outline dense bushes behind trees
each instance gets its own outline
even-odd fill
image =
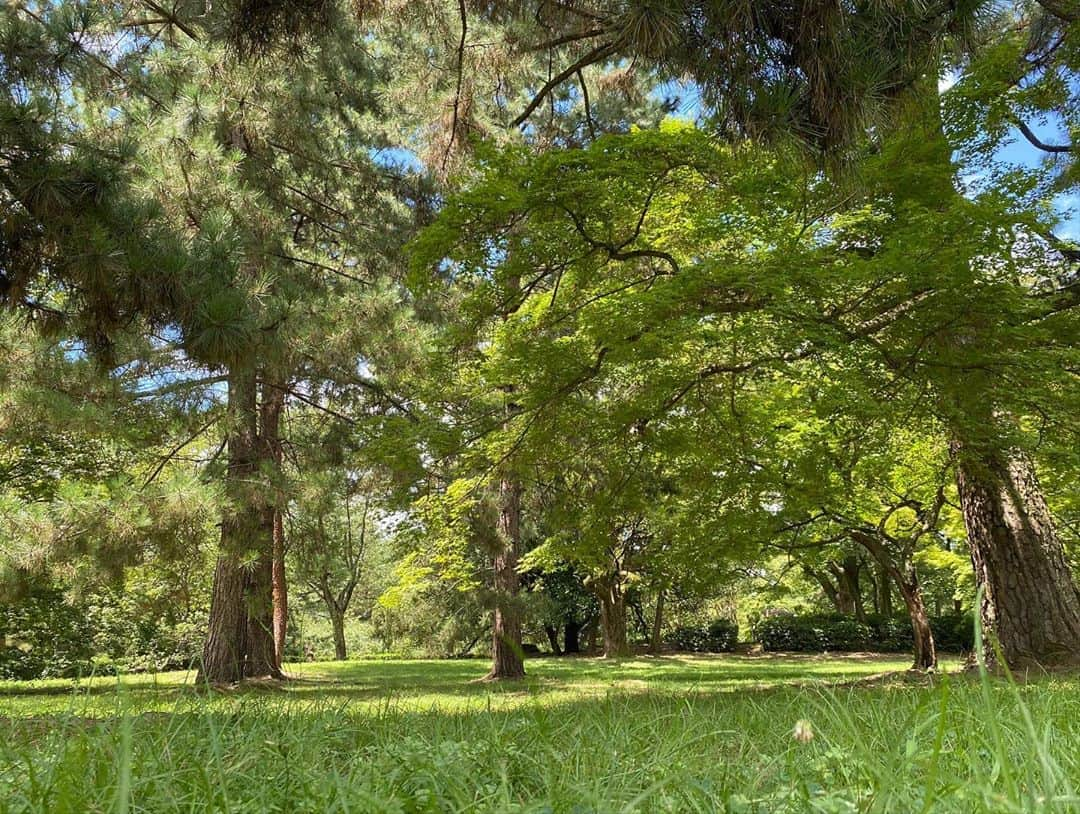
[[[681,625],[670,631],[666,637],[666,642],[678,650],[693,652],[729,652],[733,650],[738,640],[739,626],[730,620],[720,618],[712,621],[705,625]]]
[[[905,617],[867,616],[865,621],[841,614],[793,614],[767,617],[759,621],[753,628],[753,638],[767,651],[813,652],[870,650],[881,652],[904,652],[913,648],[913,634],[910,621]],[[930,617],[930,623],[938,649],[948,652],[966,652],[974,647],[974,619],[970,613]]]

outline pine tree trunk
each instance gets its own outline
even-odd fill
[[[997,661],[989,638],[997,638],[1005,664],[1012,667],[1034,664],[1048,665],[1080,662],[1080,596],[1030,461],[1021,455],[972,454],[957,441],[953,444],[958,460],[957,481],[977,584],[984,589],[980,613],[987,642],[984,654],[989,665]]]
[[[915,568],[909,563],[904,571],[896,568],[894,575],[911,621],[913,631],[914,651],[913,669],[924,671],[934,670],[937,666],[936,648],[922,591]]]
[[[491,680],[518,679],[525,676],[522,647],[520,610],[518,606],[519,578],[517,567],[520,548],[520,520],[521,486],[514,477],[506,477],[500,483],[500,498],[499,531],[500,548],[494,559],[494,578],[495,602],[492,653],[492,666],[487,678]]]
[[[224,684],[236,683],[243,679],[246,656],[246,640],[247,618],[244,605],[244,597],[246,576],[239,557],[222,552],[218,557],[214,573],[207,637],[203,649],[202,664],[197,677],[197,683]],[[226,537],[227,531],[223,527],[222,536]]]
[[[245,677],[268,677],[281,678],[276,654],[273,630],[272,577],[272,558],[269,553],[261,551],[258,559],[248,570],[246,575],[247,643],[248,655],[245,670]]]
[[[285,544],[283,514],[284,497],[279,493],[282,474],[283,452],[281,441],[281,425],[285,404],[285,390],[264,382],[260,412],[260,455],[274,480],[263,508],[263,525],[270,537],[271,545],[271,596],[272,610],[271,629],[273,640],[275,669],[279,673],[284,660],[284,652],[287,633],[288,605],[288,594],[285,567]]]
[[[275,656],[279,669],[283,666],[287,634],[288,606],[288,592],[285,568],[285,547],[283,513],[280,508],[275,510],[273,522],[273,568],[272,572],[273,626]]]
[[[604,658],[624,657],[630,655],[627,639],[626,608],[625,597],[616,578],[612,578],[600,593],[600,626],[603,638]]]
[[[256,448],[256,467],[260,476],[259,490],[251,498],[259,517],[256,557],[248,576],[248,656],[246,676],[283,678],[276,634],[275,583],[275,571],[279,507],[280,469],[281,461],[280,424],[284,406],[284,391],[264,380],[258,412],[258,434]],[[268,476],[270,484],[263,482]]]
[[[328,608],[333,630],[333,635],[335,650],[335,661],[345,661],[347,658],[347,648],[345,634],[345,624],[344,613],[335,606],[328,604]]]
[[[650,647],[650,652],[654,655],[660,654],[662,642],[661,639],[662,632],[665,592],[662,588],[658,593],[654,615]]]
[[[228,463],[226,475],[226,504],[223,510],[219,555],[215,569],[208,628],[199,680],[214,684],[234,683],[248,675],[247,666],[250,645],[248,620],[251,580],[243,564],[253,549],[258,548],[259,518],[249,488],[257,471],[257,437],[258,433],[257,390],[254,370],[231,371],[229,379],[228,408],[232,424],[228,438]]]

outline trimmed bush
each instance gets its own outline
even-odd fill
[[[729,652],[734,649],[738,639],[738,625],[725,618],[717,618],[705,626],[685,625],[677,627],[668,634],[666,641],[678,650],[693,652]]]
[[[852,617],[835,614],[801,614],[769,617],[761,620],[753,630],[754,638],[767,651],[811,652],[871,650],[881,652],[905,652],[913,649],[913,634],[909,618],[905,616],[886,617],[868,616],[866,622],[860,622]],[[970,613],[930,618],[930,623],[938,650],[945,652],[963,652],[973,648],[973,619]]]

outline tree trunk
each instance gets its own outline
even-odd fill
[[[519,578],[517,567],[520,548],[520,518],[521,486],[514,477],[504,477],[500,483],[500,499],[499,530],[500,548],[494,559],[494,578],[495,600],[492,659],[492,666],[487,678],[491,680],[518,679],[525,676],[522,647],[520,610],[518,606]]]
[[[860,580],[861,566],[858,556],[848,555],[842,562],[842,572],[852,600],[852,608],[854,615],[857,620],[865,622],[866,618],[865,607],[864,609]]]
[[[600,626],[603,638],[604,658],[624,657],[630,655],[627,639],[626,608],[625,596],[616,577],[611,577],[600,592]]]
[[[974,454],[957,441],[952,444],[958,460],[957,481],[977,584],[983,589],[980,615],[987,642],[983,653],[989,665],[997,661],[990,639],[997,638],[1006,665],[1076,663],[1080,658],[1080,592],[1077,588],[1030,461],[1022,455]]]
[[[284,651],[287,632],[288,596],[285,566],[285,545],[283,516],[285,499],[281,492],[283,453],[280,435],[285,403],[285,390],[264,382],[262,390],[262,403],[260,409],[260,450],[262,461],[266,465],[273,480],[268,495],[264,496],[263,525],[271,539],[271,583],[272,613],[271,628],[273,640],[275,669],[279,672],[284,660]]]
[[[347,658],[347,648],[345,634],[345,614],[332,603],[327,603],[332,626],[336,661],[345,661]]]
[[[288,607],[288,592],[285,568],[285,549],[283,511],[279,508],[274,511],[273,528],[273,567],[272,571],[273,609],[273,630],[276,661],[279,669],[283,666],[287,633]]]
[[[884,617],[888,618],[893,615],[892,598],[892,581],[890,576],[884,567],[879,565],[876,582],[878,591],[877,600],[877,609],[879,614]]]
[[[277,660],[273,630],[272,571],[272,557],[268,551],[260,553],[258,559],[247,571],[247,643],[248,655],[245,670],[245,677],[282,677]]]
[[[581,652],[579,637],[581,630],[581,625],[574,619],[568,619],[565,621],[564,632],[564,653],[568,654],[572,653],[576,654]]]
[[[197,683],[224,684],[236,683],[243,679],[246,654],[246,637],[247,619],[244,607],[245,582],[246,578],[239,556],[227,554],[223,551],[218,557],[214,573],[207,637],[203,649],[202,664],[197,677]],[[224,539],[227,533],[223,524],[222,535]]]
[[[254,587],[244,564],[258,548],[259,516],[249,489],[257,471],[257,445],[258,423],[255,370],[230,371],[229,382],[228,409],[232,423],[227,441],[228,461],[225,483],[227,501],[223,509],[219,555],[215,569],[207,634],[198,681],[215,684],[235,683],[248,675],[250,591]]]
[[[665,592],[662,588],[658,593],[656,603],[652,628],[652,633],[650,647],[650,652],[654,655],[658,655],[661,650],[661,639],[662,629]]]
[[[551,625],[545,625],[544,629],[548,639],[553,655],[560,656],[563,654],[559,644],[558,635],[558,629]]]
[[[909,615],[913,629],[914,651],[913,669],[924,671],[936,669],[937,665],[936,648],[921,588],[914,565],[908,563],[903,571],[895,569],[894,576]]]

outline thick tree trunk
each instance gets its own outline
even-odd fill
[[[345,661],[347,658],[347,648],[345,634],[345,613],[332,604],[328,602],[328,609],[332,625],[335,650],[335,661]]]
[[[268,552],[260,552],[259,558],[248,570],[246,576],[247,590],[246,594],[247,612],[247,643],[248,655],[245,670],[245,677],[268,677],[281,678],[281,673],[277,661],[273,631],[272,576],[272,558]]]
[[[660,654],[662,643],[661,638],[662,632],[665,591],[661,589],[657,596],[653,622],[650,646],[650,652],[654,655]]]
[[[1073,663],[1080,661],[1080,596],[1030,461],[1021,455],[974,454],[955,441],[953,445],[957,458],[957,481],[977,584],[984,590],[980,612],[984,633],[998,641],[1006,666]],[[989,640],[983,654],[990,665],[998,660]]]
[[[223,510],[219,555],[215,569],[208,628],[198,680],[214,684],[234,683],[248,675],[250,590],[252,583],[244,564],[252,551],[258,549],[259,514],[253,503],[250,487],[257,470],[257,392],[254,369],[230,372],[228,406],[232,423],[227,441],[228,461],[226,476],[226,504]]]
[[[895,568],[894,575],[912,624],[914,643],[914,656],[913,669],[924,671],[936,669],[937,665],[936,648],[923,595],[916,571],[913,565],[909,563],[904,571]]]
[[[517,568],[520,546],[520,520],[521,486],[514,477],[506,477],[500,483],[500,498],[499,531],[500,548],[494,559],[494,578],[495,600],[492,654],[492,666],[487,678],[491,680],[518,679],[525,676],[522,649],[520,607],[518,607],[519,579]]]
[[[574,619],[568,618],[565,623],[564,630],[564,653],[568,654],[572,653],[576,654],[581,652],[579,638],[581,630],[581,625]]]
[[[202,663],[196,683],[226,684],[238,682],[243,679],[246,654],[246,641],[247,619],[244,602],[246,576],[240,558],[223,552],[218,557],[214,573],[207,636],[203,650]],[[223,538],[226,533],[223,527]]]
[[[616,578],[612,578],[600,591],[600,624],[603,640],[604,658],[624,657],[630,655],[627,637],[626,608],[625,596]]]

